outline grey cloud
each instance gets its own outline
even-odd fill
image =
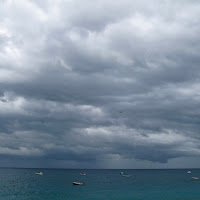
[[[148,161],[155,163],[175,163],[175,160],[199,157],[199,125],[198,120],[200,116],[199,107],[199,46],[199,37],[200,27],[198,27],[200,4],[196,1],[173,2],[169,0],[164,2],[156,1],[149,2],[145,1],[89,1],[68,1],[23,1],[16,3],[9,1],[1,2],[0,15],[0,59],[0,153],[2,161],[8,164],[15,165],[9,160],[14,159],[18,167],[20,162],[24,165],[23,158],[36,166],[51,166],[64,167],[68,164],[74,167],[80,166],[89,167],[102,167],[101,162],[110,165],[118,160],[139,160],[141,168]]]

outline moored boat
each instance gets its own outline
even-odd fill
[[[200,179],[197,177],[192,177],[192,179],[196,180]]]
[[[85,185],[83,183],[79,182],[73,182],[73,185]]]
[[[125,175],[127,174],[121,176],[125,177],[130,177],[130,175]]]
[[[80,173],[80,175],[85,176],[87,174],[85,173]]]
[[[41,172],[39,172],[34,174],[38,175],[43,175],[43,173]]]
[[[9,184],[18,184],[18,182],[12,182]]]

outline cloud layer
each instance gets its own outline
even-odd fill
[[[193,159],[191,166],[195,167],[200,153],[199,137],[200,101],[199,77],[200,73],[200,65],[199,51],[200,47],[199,36],[200,31],[199,20],[200,5],[198,1],[150,1],[132,1],[88,0],[83,2],[79,0],[37,1],[17,1],[8,0],[0,2],[0,158],[3,166],[38,167],[117,167],[135,167],[134,163],[138,163],[138,167],[144,168],[147,162],[161,166],[166,163],[174,162],[168,167],[179,167],[179,159]],[[128,162],[125,166],[119,162]]]

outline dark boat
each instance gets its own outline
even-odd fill
[[[12,182],[9,184],[18,184],[18,182]]]

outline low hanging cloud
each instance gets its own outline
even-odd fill
[[[198,158],[200,151],[199,144],[200,92],[199,88],[200,62],[198,53],[200,48],[199,37],[200,28],[198,24],[199,20],[200,5],[198,1],[175,1],[168,0],[163,2],[155,0],[150,2],[144,0],[135,2],[127,0],[115,2],[111,1],[88,0],[83,3],[79,0],[39,1],[13,1],[8,0],[0,2],[0,156],[3,166],[14,166],[27,167],[28,160],[32,167],[107,167],[99,164],[105,162],[111,167],[115,160],[126,160],[135,161],[140,161],[140,167],[144,167],[147,160],[153,163],[166,163],[172,159],[178,164],[178,159]]]

